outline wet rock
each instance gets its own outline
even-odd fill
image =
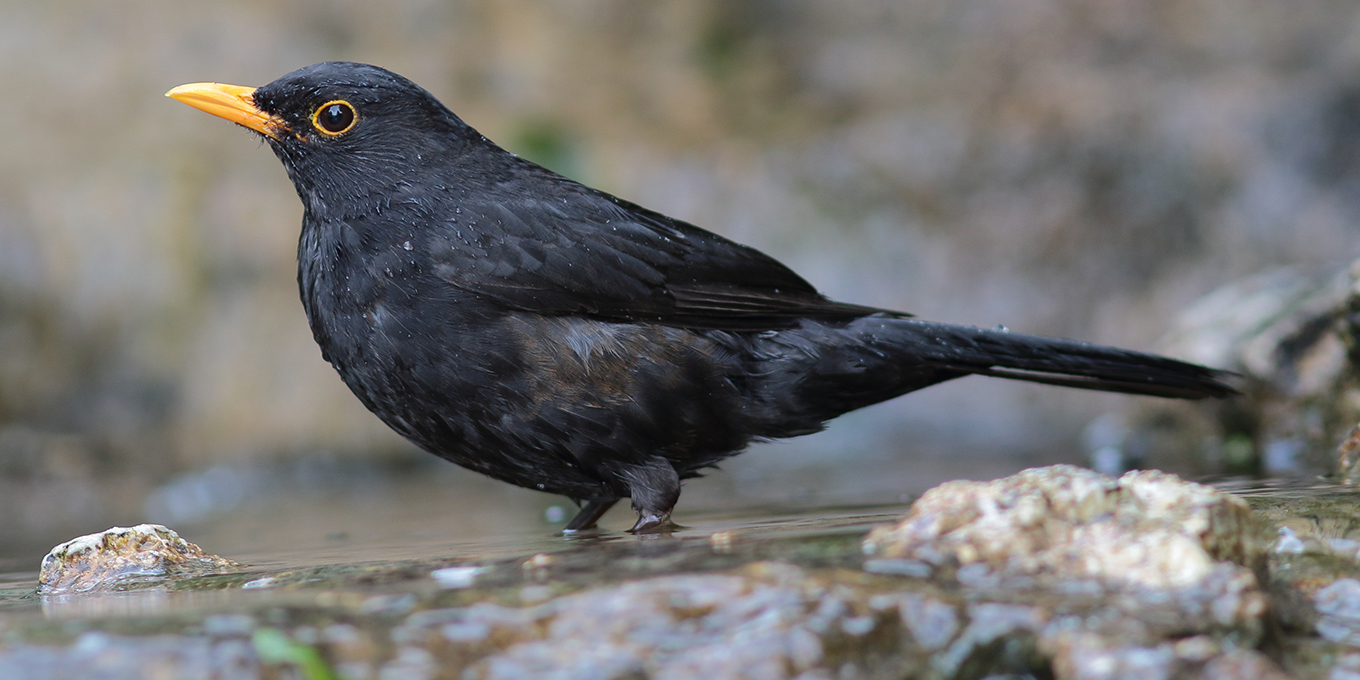
[[[565,680],[573,678],[752,678],[835,677],[848,674],[858,677],[904,677],[916,672],[926,655],[918,648],[900,648],[897,612],[872,607],[865,592],[784,564],[758,563],[737,574],[679,575],[645,580],[564,596],[525,609],[482,603],[469,607],[415,613],[391,633],[399,648],[418,648],[432,653],[444,669],[464,669],[456,677],[493,679],[553,677]],[[409,655],[392,660],[393,668],[409,663]]]
[[[1303,678],[1360,678],[1360,497],[1353,488],[1314,480],[1277,480],[1255,489],[1243,490],[1257,515],[1274,523],[1278,533],[1269,561],[1271,616],[1280,632],[1280,660],[1292,675]]]
[[[206,553],[197,545],[187,542],[175,532],[161,525],[144,524],[131,527],[115,527],[100,533],[82,536],[57,546],[43,559],[39,579],[39,594],[56,595],[121,589],[137,583],[213,573],[240,567],[238,563]]]
[[[1352,486],[1360,484],[1360,424],[1356,424],[1337,448],[1335,456],[1335,478],[1340,483]]]
[[[1288,680],[1289,676],[1273,661],[1259,651],[1248,649],[1223,650],[1222,646],[1203,637],[1194,637],[1179,641],[1169,641],[1150,647],[1112,645],[1098,636],[1087,636],[1065,639],[1054,645],[1054,677],[1088,680],[1168,680],[1174,678],[1201,678],[1205,680]]]
[[[1286,680],[1290,677],[1276,662],[1257,650],[1230,647],[1205,636],[1197,636],[1179,640],[1168,640],[1153,646],[1128,645],[1099,635],[1085,635],[1046,637],[1044,644],[1053,657],[1053,674],[1055,678],[1079,680],[1140,680],[1184,678],[1201,678],[1205,680]]]
[[[1030,470],[993,482],[950,482],[925,493],[898,524],[873,530],[864,541],[865,552],[879,559],[912,560],[932,567],[931,581],[956,581],[971,598],[996,601],[999,611],[980,617],[977,604],[970,609],[971,627],[985,621],[1002,629],[996,634],[974,636],[973,649],[991,640],[1032,638],[1059,678],[1176,677],[1203,669],[1232,649],[1250,648],[1262,639],[1267,602],[1257,577],[1263,577],[1271,539],[1268,527],[1253,515],[1244,500],[1158,471],[1133,472],[1116,479],[1068,465]],[[951,627],[937,606],[903,600],[902,615],[908,626],[928,615],[941,632]],[[935,671],[952,678],[962,666],[949,658],[973,653],[951,649],[933,660]],[[970,636],[964,633],[951,643],[955,647]]]
[[[1255,650],[1237,649],[1226,653],[1211,660],[1203,667],[1202,674],[1203,680],[1289,680],[1290,676],[1283,671],[1278,665],[1263,654]]]
[[[141,636],[112,634],[96,631],[80,634],[67,648],[41,645],[19,645],[0,650],[0,677],[10,680],[47,680],[55,678],[79,678],[83,680],[124,680],[132,678],[165,678],[169,679],[208,678],[219,680],[256,680],[263,676],[261,665],[248,640],[228,638],[197,637],[178,635]]]
[[[1082,468],[1062,465],[1028,470],[994,482],[950,482],[926,492],[898,525],[873,530],[863,544],[868,555],[921,561],[939,567],[948,565],[960,571],[977,564],[1005,579],[1034,579],[1056,585],[1083,581],[1118,590],[1187,588],[1203,582],[1217,569],[1251,572],[1263,570],[1271,540],[1268,528],[1252,515],[1247,503],[1231,495],[1157,471],[1130,472],[1117,480]]]
[[[1317,590],[1313,595],[1313,602],[1319,617],[1315,625],[1317,632],[1325,639],[1355,647],[1360,647],[1360,581],[1350,578],[1343,578]]]
[[[1044,669],[1049,665],[1038,652],[1038,635],[1047,621],[1048,613],[1040,606],[985,602],[955,606],[965,624],[940,652],[929,656],[928,666],[939,678],[976,677],[1001,673],[1028,673]],[[926,632],[923,626],[913,626],[907,611],[899,608],[902,620],[916,637]],[[923,642],[931,641],[928,636]]]

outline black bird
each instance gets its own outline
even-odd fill
[[[321,352],[363,404],[396,431],[434,455],[506,482],[570,497],[583,506],[567,530],[588,529],[615,502],[628,496],[639,515],[634,532],[666,530],[684,480],[740,451],[752,440],[808,435],[839,414],[970,373],[1104,391],[1193,399],[1234,394],[1219,371],[1159,356],[1077,342],[915,320],[904,313],[831,301],[785,266],[759,251],[557,175],[499,148],[412,81],[372,65],[329,61],[298,70],[258,89],[212,83],[178,86],[166,95],[259,132],[282,161],[305,208],[298,253],[300,297]]]

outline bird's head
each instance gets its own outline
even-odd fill
[[[397,185],[421,165],[447,161],[480,136],[425,90],[401,76],[375,66],[349,62],[326,62],[299,69],[259,88],[213,83],[191,83],[174,88],[165,94],[191,106],[236,123],[263,135],[283,162],[302,200],[311,207],[316,196],[343,194],[357,197],[377,187]]]

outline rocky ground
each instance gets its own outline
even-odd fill
[[[41,596],[30,583],[11,585],[0,596],[0,678],[169,678],[745,678],[1348,678],[1360,673],[1360,533],[1353,529],[1357,503],[1346,489],[1321,484],[1227,492],[1156,472],[1135,472],[1116,478],[1069,466],[1053,466],[990,482],[950,482],[925,493],[906,514],[845,514],[694,529],[653,539],[605,534],[559,543],[554,550],[492,560],[437,559],[293,569],[248,567],[197,552],[161,526],[124,529],[59,546],[44,564]],[[186,572],[186,559],[204,568]]]

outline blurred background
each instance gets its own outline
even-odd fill
[[[1360,231],[1360,6],[1349,0],[883,0],[829,2],[742,0],[431,0],[173,3],[0,1],[0,321],[0,555],[29,570],[55,542],[114,525],[154,520],[179,528],[212,527],[237,550],[264,549],[261,540],[365,541],[398,524],[439,536],[520,528],[548,532],[562,499],[506,487],[414,451],[362,408],[318,355],[297,300],[294,253],[302,209],[276,158],[252,134],[162,97],[171,86],[202,79],[257,86],[314,61],[342,59],[377,63],[421,83],[490,139],[569,176],[761,249],[784,261],[833,298],[913,312],[925,318],[1153,349],[1178,311],[1225,282],[1283,265],[1326,269],[1356,257]],[[1088,421],[1132,399],[974,378],[940,386],[842,418],[823,434],[755,448],[687,488],[680,513],[714,509],[893,502],[949,478],[992,478],[1032,464],[1082,460],[1081,434]],[[605,522],[628,526],[627,508]]]

